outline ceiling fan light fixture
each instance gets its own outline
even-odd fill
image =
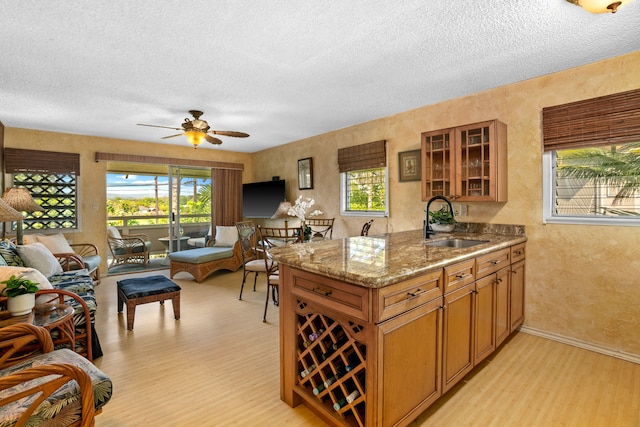
[[[589,12],[596,14],[605,13],[616,13],[619,8],[632,0],[622,0],[618,1],[604,0],[566,0],[569,2],[576,5],[580,6]]]
[[[185,132],[186,137],[187,135],[188,142],[194,146],[195,149],[196,147],[202,143],[205,137],[205,133],[201,131],[197,130],[189,130]]]

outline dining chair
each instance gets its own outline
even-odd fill
[[[270,251],[271,248],[296,243],[302,242],[303,238],[302,226],[298,227],[290,228],[263,227],[259,225],[257,226],[260,242],[259,249],[263,255],[264,266],[267,273],[267,290],[263,318],[263,322],[266,322],[266,317],[270,292],[274,305],[279,306],[279,275],[278,264],[274,262]]]
[[[256,236],[256,227],[252,221],[242,221],[235,223],[238,233],[239,239],[241,246],[241,250],[243,266],[243,278],[239,296],[239,300],[242,300],[243,289],[248,276],[253,273],[254,279],[253,291],[256,292],[256,286],[257,278],[260,273],[268,273],[264,261],[260,258],[261,254],[257,251],[257,244],[260,238]]]
[[[368,236],[368,233],[371,226],[374,220],[372,219],[364,224],[361,231],[361,236]]]
[[[310,218],[305,220],[305,225],[310,227],[312,231],[312,239],[315,238],[332,239],[332,232],[335,218]]]

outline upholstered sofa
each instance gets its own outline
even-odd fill
[[[55,301],[69,305],[74,308],[74,320],[75,336],[74,351],[86,357],[90,360],[102,356],[102,352],[95,329],[95,317],[97,306],[94,290],[94,283],[87,269],[64,271],[58,259],[41,243],[34,243],[26,245],[17,245],[9,241],[1,241],[0,246],[0,282],[9,278],[13,275],[22,275],[39,284],[40,289],[37,294],[37,303],[43,303]],[[5,284],[0,284],[0,290],[4,289]],[[55,345],[57,336],[52,336]]]
[[[187,272],[194,276],[196,282],[201,282],[214,272],[220,270],[237,271],[242,265],[242,253],[237,230],[235,226],[216,226],[216,233],[213,239],[208,240],[205,247],[198,248],[175,252],[169,254],[170,262],[170,277],[172,278],[179,272]]]

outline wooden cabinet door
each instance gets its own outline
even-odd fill
[[[523,260],[511,265],[510,290],[510,331],[512,332],[523,323],[524,319],[525,289],[525,261]]]
[[[426,132],[422,134],[422,196],[425,201],[434,196],[440,196],[451,197],[454,193],[454,187],[455,171],[453,149],[454,151],[454,133],[453,129],[445,129],[431,132]]]
[[[441,395],[441,350],[442,296],[420,307],[381,323],[378,330],[378,356],[376,370],[378,377],[377,425],[386,426],[395,425],[403,419],[413,419]]]
[[[458,127],[422,133],[422,196],[424,201],[439,194],[458,201],[494,201],[503,202],[507,201],[507,127],[497,119]]]
[[[511,267],[506,267],[496,272],[496,282],[495,286],[496,294],[496,319],[495,326],[496,348],[509,336],[510,332],[510,281]]]
[[[496,346],[495,326],[496,320],[496,274],[492,274],[476,281],[474,294],[475,304],[475,326],[474,331],[475,335],[474,346],[474,366],[476,365],[495,350]]]
[[[443,325],[443,393],[450,389],[473,368],[473,339],[474,335],[473,294],[475,283],[471,283],[444,296]]]

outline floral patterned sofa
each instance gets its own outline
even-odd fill
[[[14,274],[29,274],[28,278],[39,284],[37,303],[43,303],[55,301],[69,305],[74,309],[75,342],[73,350],[91,360],[102,356],[102,352],[98,337],[95,331],[95,317],[97,306],[94,290],[94,281],[86,269],[75,270],[66,272],[52,266],[55,261],[59,266],[59,261],[49,252],[48,254],[40,248],[34,253],[43,258],[52,257],[48,261],[51,266],[50,270],[39,261],[34,263],[33,254],[9,241],[0,241],[0,281],[4,280]],[[57,336],[52,336],[55,345]],[[36,245],[25,245],[25,247]]]

